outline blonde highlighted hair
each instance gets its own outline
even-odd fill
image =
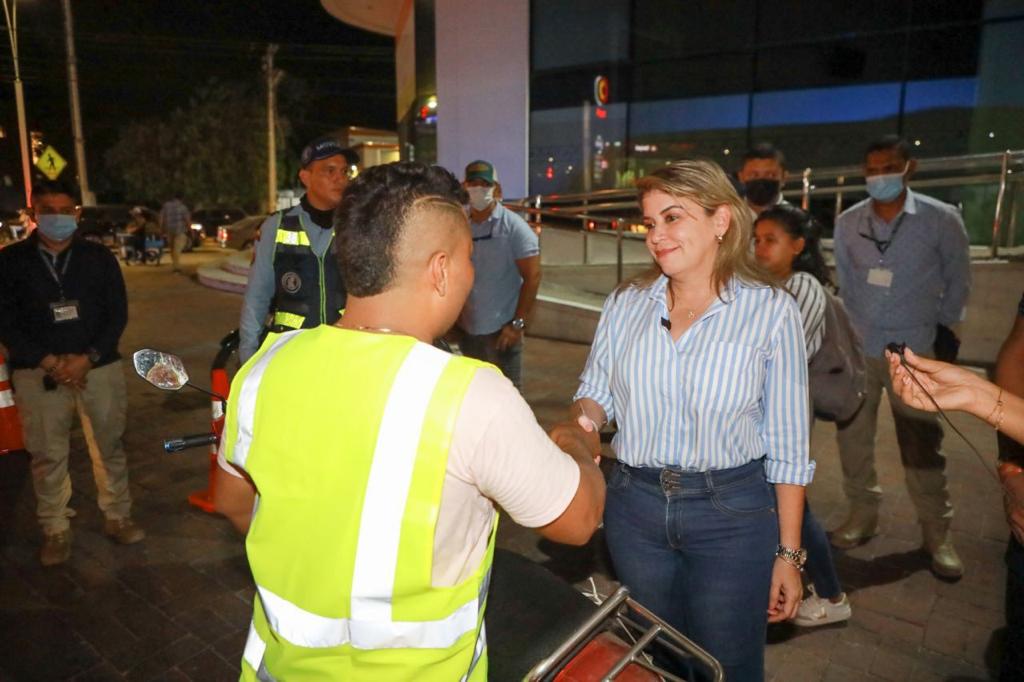
[[[677,161],[658,169],[636,181],[639,202],[651,191],[658,190],[675,197],[688,199],[701,207],[710,217],[721,205],[730,208],[730,223],[715,256],[711,280],[712,287],[718,294],[734,276],[746,282],[776,286],[776,280],[757,263],[750,247],[754,215],[718,163],[704,159],[688,159]],[[633,286],[644,288],[654,282],[663,273],[656,264],[652,269],[620,285],[620,290]]]

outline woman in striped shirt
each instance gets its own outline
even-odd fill
[[[800,566],[803,562],[800,534],[805,485],[813,478],[813,464],[808,461],[807,364],[799,311],[792,297],[769,284],[771,277],[756,264],[750,251],[751,214],[720,167],[708,160],[678,161],[637,181],[648,246],[657,267],[651,274],[623,284],[605,303],[573,408],[580,426],[596,439],[596,428],[613,419],[619,427],[612,444],[617,461],[609,478],[604,521],[607,541],[618,577],[638,598],[722,662],[729,680],[762,680],[766,623],[792,618],[801,598]]]
[[[796,300],[803,322],[808,362],[821,347],[825,334],[826,286],[831,286],[827,268],[820,249],[818,226],[806,212],[789,205],[778,205],[761,213],[755,221],[754,238],[755,255],[759,263],[777,277]],[[808,553],[806,567],[808,577],[812,585],[811,594],[803,600],[794,619],[795,624],[811,627],[848,620],[852,614],[849,601],[841,586],[833,564],[829,542],[824,530],[809,508],[805,507],[801,534]]]

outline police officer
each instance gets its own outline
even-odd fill
[[[240,358],[243,363],[258,349],[271,312],[270,329],[277,332],[334,323],[338,319],[346,297],[344,286],[334,253],[333,216],[359,157],[330,137],[321,137],[308,144],[301,154],[299,178],[306,190],[298,206],[274,213],[264,221],[249,277],[240,319]]]

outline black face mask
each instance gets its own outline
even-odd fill
[[[772,179],[756,179],[744,183],[745,195],[749,202],[756,206],[766,206],[772,204],[775,200],[779,193],[780,187],[780,181]]]

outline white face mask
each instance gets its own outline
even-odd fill
[[[469,199],[469,204],[473,210],[480,211],[486,210],[490,206],[494,200],[494,186],[488,187],[471,186],[467,188]]]

